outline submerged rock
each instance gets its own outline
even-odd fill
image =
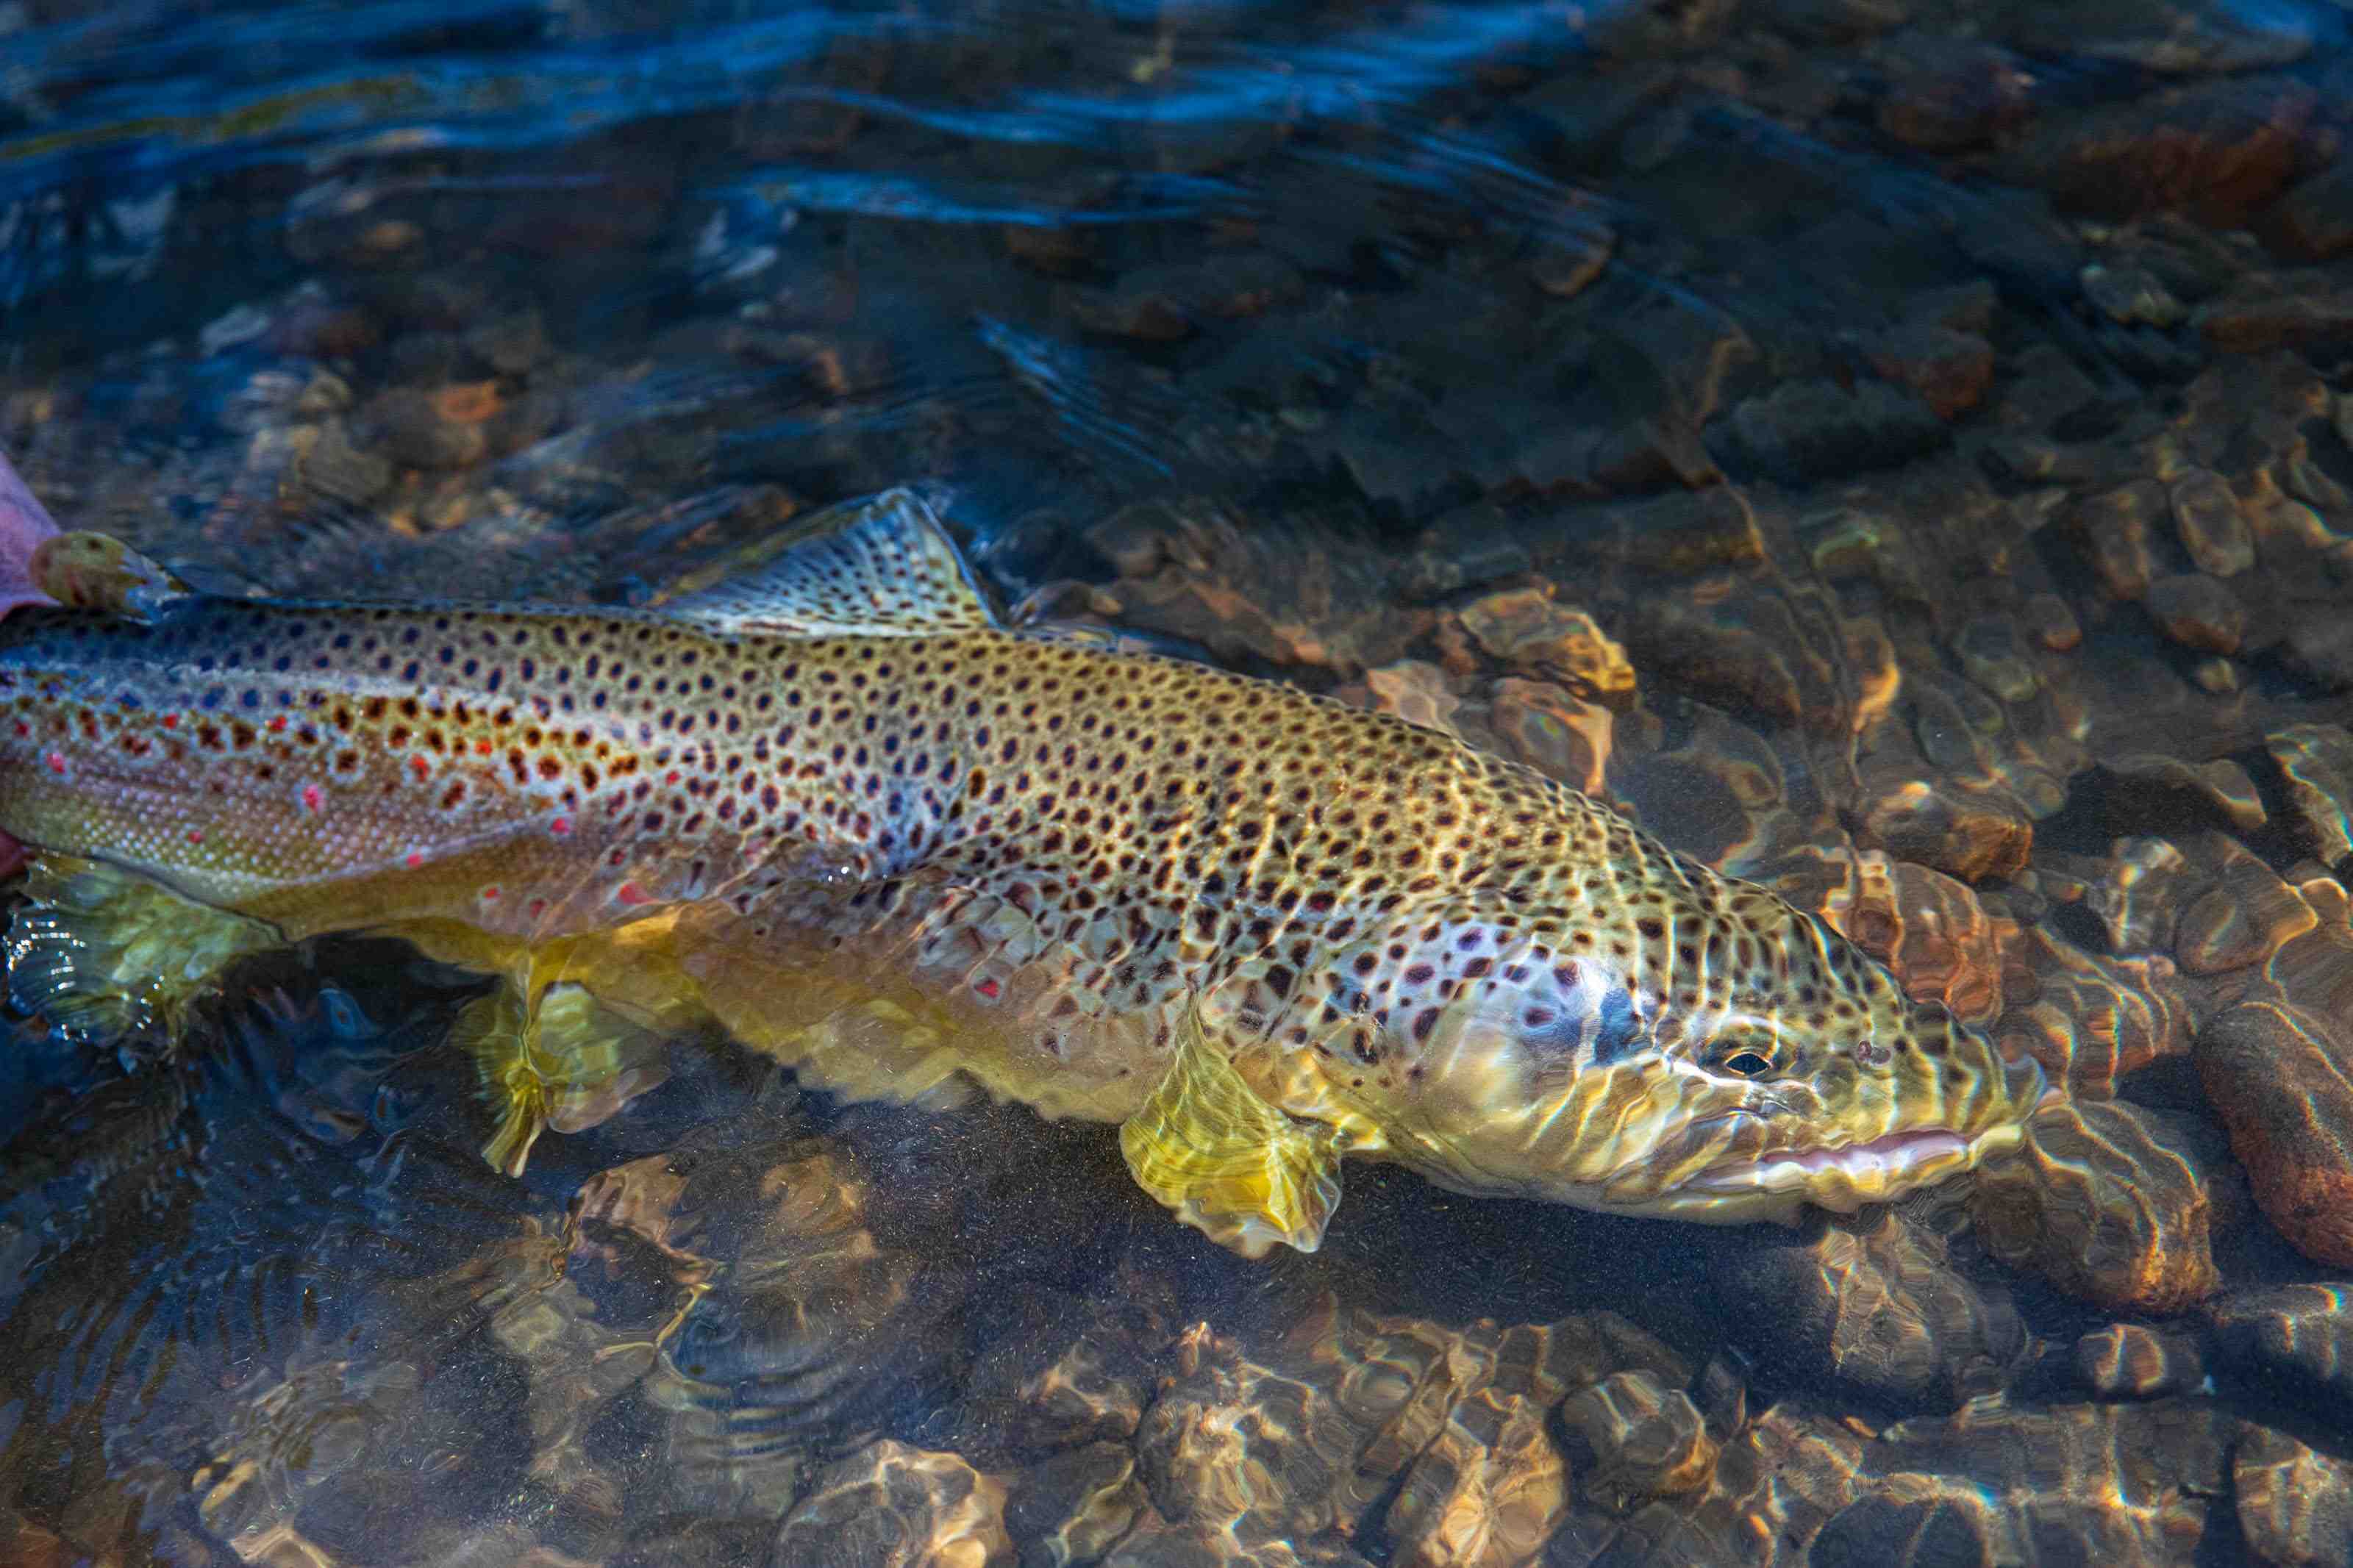
[[[1487,595],[1463,607],[1460,613],[1464,630],[1493,658],[1533,676],[1560,682],[1582,698],[1618,710],[1631,705],[1636,693],[1636,676],[1622,647],[1601,629],[1588,612],[1558,605],[1536,589],[1523,589]]]
[[[1027,1568],[1068,1568],[1098,1561],[1128,1535],[1151,1511],[1150,1500],[1139,1475],[1134,1451],[1125,1443],[1101,1442],[1059,1453],[1022,1473],[1015,1482],[1005,1510],[1006,1524]]]
[[[1615,1374],[1569,1398],[1561,1407],[1560,1420],[1570,1439],[1581,1497],[1612,1511],[1623,1511],[1644,1500],[1692,1492],[1710,1484],[1719,1448],[1693,1400],[1682,1389],[1666,1387],[1651,1373],[1633,1371]]]
[[[2353,1404],[2353,1282],[2304,1284],[2232,1292],[2212,1302],[2208,1310],[2221,1358],[2264,1379],[2276,1380],[2326,1408],[2341,1411]]]
[[[2248,1173],[2256,1201],[2269,1220],[2300,1250],[2320,1262],[2353,1266],[2353,1048],[2345,1037],[2345,1026],[2288,1002],[2252,1001],[2217,1015],[2198,1035],[2197,1061],[2201,1081],[2230,1132],[2232,1147]]]
[[[2194,1391],[2205,1373],[2196,1342],[2179,1335],[2162,1333],[2140,1324],[2116,1323],[2084,1335],[2076,1343],[2073,1359],[2079,1379],[2099,1397],[2144,1399]]]
[[[804,1499],[781,1521],[768,1563],[779,1568],[1013,1568],[1015,1558],[1003,1521],[1005,1490],[997,1480],[976,1471],[955,1454],[928,1452],[887,1439],[873,1444],[818,1473]]]
[[[2241,1440],[2232,1463],[2239,1521],[2251,1552],[2261,1562],[2274,1568],[2337,1568],[2353,1560],[2353,1463],[2322,1455],[2286,1434],[2255,1426]]]
[[[1810,1223],[1807,1241],[1730,1250],[1720,1283],[1728,1300],[1741,1309],[1737,1321],[1770,1326],[1760,1332],[1736,1332],[1736,1341],[1767,1364],[1783,1366],[1809,1385],[1835,1379],[1912,1407],[1947,1407],[2003,1387],[2028,1355],[2028,1335],[2005,1291],[1981,1289],[1952,1266],[1945,1240],[1896,1208],[1875,1207],[1854,1216],[1820,1216]]]
[[[2211,1173],[2223,1157],[2214,1140],[2188,1120],[2117,1101],[2073,1100],[2049,1106],[2030,1121],[2027,1139],[2017,1152],[1989,1161],[1977,1173],[1971,1206],[1985,1244],[2003,1262],[2041,1274],[2063,1289],[2107,1310],[2158,1313],[2182,1310],[2212,1294],[2221,1285],[2212,1253]]]
[[[2289,809],[2289,820],[2306,850],[2326,866],[2337,867],[2353,854],[2353,732],[2338,725],[2295,725],[2265,736],[2265,747],[2281,772]]]

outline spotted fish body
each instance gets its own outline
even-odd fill
[[[2043,1089],[2039,1071],[1900,994],[1887,973],[1809,915],[1672,853],[1610,810],[1552,780],[1398,720],[1211,668],[998,623],[922,503],[899,491],[830,515],[754,570],[650,611],[233,601],[169,593],[141,615],[24,610],[0,627],[0,827],[47,856],[90,858],[291,938],[356,929],[395,932],[458,963],[575,982],[628,1014],[707,1017],[822,1084],[908,1100],[972,1081],[1048,1113],[1123,1122],[1123,1145],[1145,1188],[1231,1246],[1315,1245],[1350,1152],[1399,1160],[1450,1187],[1719,1221],[1788,1215],[1805,1200],[1845,1209],[1964,1169],[2011,1141]]]

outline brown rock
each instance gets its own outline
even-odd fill
[[[1146,1400],[1150,1352],[1166,1335],[1147,1311],[1110,1309],[1043,1290],[1024,1302],[1011,1329],[979,1354],[968,1375],[955,1439],[958,1448],[992,1464],[999,1452],[1068,1448],[1100,1441],[1125,1442],[1134,1435]]]
[[[1989,694],[2007,703],[2022,703],[2034,697],[2042,680],[2024,645],[2018,623],[2007,616],[1988,616],[1973,618],[1953,638],[1954,650],[1970,679]]]
[[[2341,158],[2332,167],[2297,184],[2257,218],[2258,231],[2275,252],[2301,260],[2321,260],[2353,248],[2353,161]]]
[[[1316,1535],[1338,1523],[1340,1487],[1353,1470],[1362,1434],[1360,1425],[1320,1386],[1251,1360],[1237,1347],[1208,1335],[1205,1329],[1189,1335],[1183,1370],[1146,1412],[1135,1442],[1141,1473],[1155,1507],[1170,1523],[1219,1530],[1246,1542]]]
[[[1518,1568],[1534,1561],[1568,1509],[1569,1479],[1563,1456],[1546,1429],[1547,1405],[1489,1386],[1456,1403],[1434,1440],[1414,1459],[1387,1517],[1388,1534],[1396,1545],[1390,1561],[1400,1568]]]
[[[1311,526],[1265,525],[1244,531],[1212,502],[1183,500],[1131,504],[1087,532],[1088,542],[1122,572],[1113,591],[1133,626],[1199,642],[1223,659],[1322,667],[1345,679],[1397,658],[1430,626],[1428,612],[1400,611],[1394,605],[1387,560]]]
[[[1911,1406],[1935,1401],[1947,1407],[2003,1388],[2029,1354],[2029,1336],[2004,1290],[1981,1289],[1952,1265],[1943,1236],[1883,1205],[1850,1216],[1821,1215],[1809,1220],[1798,1242],[1781,1243],[1778,1237],[1730,1254],[1718,1287],[1736,1310],[1736,1322],[1758,1324],[1761,1331],[1745,1341],[1792,1368],[1808,1367],[1810,1381],[1842,1383]]]
[[[1778,722],[1832,733],[1842,731],[1852,712],[1831,650],[1820,647],[1781,597],[1736,579],[1702,581],[1692,592],[1663,595],[1639,605],[1626,628],[1626,643],[1638,667],[1701,696],[1754,709]]]
[[[1667,1387],[1648,1371],[1620,1373],[1573,1395],[1561,1405],[1560,1421],[1567,1435],[1581,1495],[1613,1511],[1622,1511],[1645,1499],[1687,1493],[1709,1485],[1719,1450],[1696,1406],[1682,1389]]]
[[[2030,79],[2007,52],[1973,40],[1915,33],[1896,41],[1888,54],[1889,88],[1875,110],[1878,125],[1884,133],[1911,145],[1935,151],[1951,151],[1980,142],[2022,118],[2028,108],[2026,90]]]
[[[2017,922],[1992,917],[1971,888],[1928,868],[1871,850],[1853,857],[1852,880],[1836,886],[1815,912],[1892,970],[1914,1000],[1940,1002],[1961,1021],[1982,1028],[2004,1009],[2005,948],[2016,942]]]
[[[2265,747],[2281,771],[2289,809],[2289,823],[2305,847],[2324,865],[2334,868],[2353,854],[2353,732],[2341,726],[2306,724],[2289,727],[2265,736]]]
[[[2172,482],[2167,492],[2181,542],[2200,569],[2216,578],[2227,578],[2253,566],[2255,558],[2250,526],[2237,498],[2222,477],[2205,469],[2193,469]]]
[[[1971,1206],[1988,1249],[2013,1267],[2032,1269],[2065,1290],[2106,1310],[2156,1313],[2179,1310],[2211,1295],[2220,1284],[2211,1252],[2211,1204],[2208,1173],[2220,1155],[2195,1123],[2119,1101],[2068,1100],[2047,1107],[2029,1121],[2027,1141],[2016,1152],[1989,1161],[1978,1172]]]
[[[2186,856],[2177,846],[2163,838],[2142,837],[2116,840],[2110,855],[2084,890],[2083,905],[2099,919],[2112,953],[2126,954],[2170,949],[2178,909],[2186,891],[2199,880]]]
[[[2353,1561],[2353,1464],[2320,1455],[2288,1435],[2261,1426],[2251,1428],[2237,1447],[2233,1466],[2238,1517],[2248,1547],[2255,1558],[2271,1568],[2340,1568]]]
[[[1365,672],[1363,683],[1367,694],[1366,704],[1377,711],[1392,713],[1409,721],[1451,734],[1457,733],[1452,720],[1461,703],[1442,668],[1422,660],[1402,660]]]
[[[489,450],[483,419],[466,416],[474,411],[463,397],[443,396],[411,388],[393,388],[381,394],[367,406],[365,421],[375,433],[375,443],[390,460],[403,467],[426,469],[455,469],[480,462]]]
[[[2304,1397],[2343,1408],[2353,1397],[2353,1282],[2295,1284],[2266,1289],[2236,1291],[2213,1302],[2208,1310],[2221,1356],[2263,1379],[2282,1381]]]
[[[2353,341],[2353,284],[2324,269],[2307,269],[2284,273],[2245,276],[2226,294],[2198,308],[2191,321],[2208,346],[2226,353],[2260,353],[2281,348],[2304,349],[2329,346]]]
[[[2272,199],[2295,174],[2305,130],[2318,101],[2311,89],[2284,77],[2252,77],[2148,94],[2123,104],[2060,118],[2031,136],[2006,162],[2014,178],[2048,189],[2062,201],[2121,219],[2154,210],[2179,209],[2214,227],[2240,227],[2253,210]]]
[[[1025,1568],[1066,1568],[1098,1561],[1126,1537],[1151,1509],[1132,1451],[1124,1443],[1102,1442],[1056,1454],[1022,1474],[1014,1485],[1004,1511],[1008,1531],[1019,1548]]]
[[[2126,326],[2142,324],[2168,330],[2181,321],[2187,311],[2163,281],[2146,268],[2127,265],[2113,267],[2093,264],[2083,268],[2078,280],[2087,300],[2109,318]]]
[[[1983,338],[1938,327],[1895,328],[1873,339],[1866,352],[1873,368],[1881,375],[1915,392],[1940,418],[1950,420],[1979,404],[1991,382],[1994,363],[1991,345]]]
[[[1521,589],[1486,595],[1461,610],[1461,622],[1472,639],[1493,658],[1535,675],[1561,682],[1582,698],[1620,711],[1633,703],[1637,679],[1621,646],[1605,633],[1587,612],[1557,605],[1539,589]]]
[[[2070,652],[2081,645],[2083,635],[2081,625],[2063,599],[2053,594],[2042,593],[2029,597],[2021,614],[2027,628],[2042,647],[2054,652]]]
[[[1883,1430],[1864,1454],[1869,1495],[1900,1503],[1926,1526],[1918,1534],[1920,1567],[1980,1561],[1967,1551],[1982,1550],[1986,1563],[2188,1564],[2207,1537],[2211,1500],[2223,1496],[2238,1419],[2200,1400],[2032,1407],[1983,1401],[1945,1417],[1911,1419]],[[1816,1542],[1808,1568],[1865,1568],[1886,1562],[1885,1544],[1832,1521]]]
[[[2152,584],[2143,603],[2164,634],[2179,644],[2203,652],[2226,655],[2237,653],[2245,632],[2246,613],[2243,605],[2224,584],[2202,574],[2187,574],[2161,578]]]
[[[777,1568],[835,1568],[852,1563],[866,1568],[1013,1568],[1015,1557],[1003,1522],[1005,1490],[997,1480],[977,1472],[955,1454],[926,1452],[887,1439],[871,1445],[819,1472],[807,1496],[781,1521],[769,1562]]]
[[[1506,678],[1497,682],[1487,722],[1507,754],[1588,794],[1600,793],[1612,748],[1613,717],[1607,709],[1583,702],[1561,688],[1548,683]]]
[[[2131,1323],[2118,1323],[2082,1335],[2073,1351],[2078,1377],[2098,1396],[2107,1399],[2141,1399],[2192,1392],[2205,1375],[2195,1341]]]
[[[2084,1098],[2104,1099],[2114,1096],[2120,1081],[2166,1060],[2187,1057],[2191,1047],[2190,1009],[2168,955],[2115,960],[2088,952],[2038,925],[2022,928],[2004,981],[2013,1004],[1992,1031],[2004,1048],[2036,1058],[2054,1082]]]
[[[1626,564],[1641,571],[1684,574],[1757,564],[1768,552],[1754,510],[1739,488],[1729,485],[1712,485],[1705,488],[1611,507],[1607,512],[1616,528],[1605,535],[1606,547]]]
[[[2152,542],[2156,520],[2166,513],[2168,502],[2165,490],[2153,480],[2140,480],[2086,499],[2076,506],[2073,520],[2094,570],[2111,596],[2120,601],[2136,602],[2145,595],[2157,571]]]
[[[1539,244],[1529,266],[1529,277],[1546,294],[1561,299],[1574,298],[1602,274],[1616,249],[1617,234],[1605,225],[1595,222],[1578,225],[1569,233],[1551,233]]]
[[[2199,841],[2200,858],[2214,874],[2215,884],[2188,905],[2175,927],[2175,952],[2184,972],[2195,974],[2222,973],[2265,961],[2284,944],[2311,930],[2318,921],[2309,905],[2263,861],[2230,838],[2210,834]]]
[[[1912,780],[1895,785],[1862,802],[1860,838],[1901,859],[1915,860],[1967,882],[2010,877],[2026,865],[2032,845],[2032,824],[2010,804],[1985,793],[1949,791],[1925,781]]]
[[[2353,1051],[2343,1033],[2343,1013],[2334,1020],[2289,1003],[2259,1000],[2230,1008],[2209,1022],[2198,1035],[2196,1060],[2206,1092],[2229,1130],[2232,1150],[2247,1171],[2257,1203],[2281,1233],[2302,1252],[2324,1263],[2353,1266]]]

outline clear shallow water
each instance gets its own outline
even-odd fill
[[[1926,994],[2045,1062],[2088,1109],[2009,1178],[1833,1227],[1715,1232],[1449,1197],[1399,1173],[1357,1169],[1324,1251],[1248,1265],[1171,1222],[1132,1187],[1109,1134],[1007,1110],[842,1108],[717,1040],[672,1041],[667,1083],[501,1179],[476,1155],[491,1122],[447,1035],[471,989],[379,944],[329,943],[242,970],[181,1052],[74,1045],[20,1017],[5,1058],[0,1556],[29,1563],[1850,1563],[1872,1559],[2230,1563],[2345,1558],[2348,1260],[2324,1222],[2352,1132],[2331,1079],[2348,1062],[2348,554],[2347,14],[2336,5],[1697,5],[1662,6],[802,8],[19,9],[4,37],[6,367],[0,443],[62,521],[116,531],[218,588],[635,597],[807,508],[899,482],[929,487],[1008,598],[1422,720],[1613,796],[1676,846],[1828,913]],[[2310,1026],[2265,1035],[2244,1011],[2278,1005]]]

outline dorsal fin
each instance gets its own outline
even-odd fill
[[[1001,623],[931,507],[908,489],[896,489],[826,509],[740,554],[678,583],[652,605],[661,614],[724,632],[752,631],[782,636],[916,636],[994,627]]]

